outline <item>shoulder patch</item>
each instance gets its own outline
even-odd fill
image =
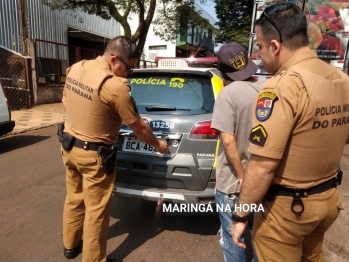
[[[277,96],[275,92],[271,91],[264,91],[259,94],[257,102],[255,114],[257,119],[260,121],[264,121],[268,119],[270,116],[271,115],[274,104],[274,103],[277,99]]]
[[[252,128],[249,138],[249,140],[251,143],[261,147],[263,147],[265,143],[268,136],[268,135],[266,131],[262,125],[255,126],[257,127]]]
[[[138,109],[135,101],[132,95],[131,96],[131,91],[128,91],[129,96],[131,101],[132,101],[133,105],[134,112],[138,114]]]

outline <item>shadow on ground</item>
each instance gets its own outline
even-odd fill
[[[44,136],[26,135],[23,135],[19,136],[11,136],[0,138],[0,154],[28,146],[35,144],[50,138],[50,136]]]
[[[123,259],[129,256],[132,252],[146,243],[150,240],[158,236],[159,238],[164,239],[163,248],[170,248],[172,241],[181,241],[176,238],[176,234],[165,233],[167,236],[160,236],[164,231],[181,232],[187,232],[189,237],[196,238],[195,235],[206,236],[216,236],[220,227],[219,214],[215,212],[208,215],[203,213],[175,214],[160,213],[160,215],[155,214],[157,202],[145,201],[134,198],[126,198],[114,196],[112,202],[111,213],[111,217],[118,221],[109,227],[109,231],[108,240],[123,235],[127,235],[126,239],[123,240],[117,248],[110,253],[108,257],[113,258]],[[247,261],[251,261],[253,257],[252,249],[247,249]],[[247,246],[251,247],[251,235],[246,235]],[[210,244],[219,246],[218,240]],[[158,258],[162,257],[161,253]],[[217,240],[220,238],[217,235]]]

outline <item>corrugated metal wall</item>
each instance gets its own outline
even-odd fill
[[[120,34],[120,25],[114,19],[108,20],[103,20],[102,18],[79,11],[69,11],[65,10],[61,11],[56,10],[52,11],[49,7],[42,5],[40,0],[26,0],[29,36],[30,39],[38,39],[65,44],[68,44],[68,26],[86,31],[93,34],[108,38],[112,38]],[[15,51],[22,53],[20,42],[20,32],[18,0],[0,0],[0,45],[4,46]]]
[[[0,45],[17,52],[22,53],[21,50],[20,32],[18,3],[17,0],[0,0]]]

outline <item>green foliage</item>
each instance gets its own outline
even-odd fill
[[[174,1],[166,7],[165,6],[157,8],[158,16],[153,20],[154,26],[154,33],[162,39],[166,41],[175,42],[177,35],[182,34],[191,35],[190,30],[189,29],[197,27],[202,28],[207,28],[209,25],[209,21],[201,17],[201,11],[195,11],[194,0],[188,0],[184,1]],[[204,4],[209,0],[197,1]]]
[[[216,4],[215,8],[218,21],[217,26],[219,27],[220,33],[216,38],[216,42],[224,43],[233,42],[231,41],[237,42],[248,48],[252,20],[253,0],[237,0],[233,1],[229,0],[213,0]]]

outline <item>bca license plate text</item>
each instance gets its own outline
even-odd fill
[[[126,152],[136,152],[150,154],[154,154],[158,153],[155,149],[155,148],[135,138],[125,138],[123,145],[123,151]]]

